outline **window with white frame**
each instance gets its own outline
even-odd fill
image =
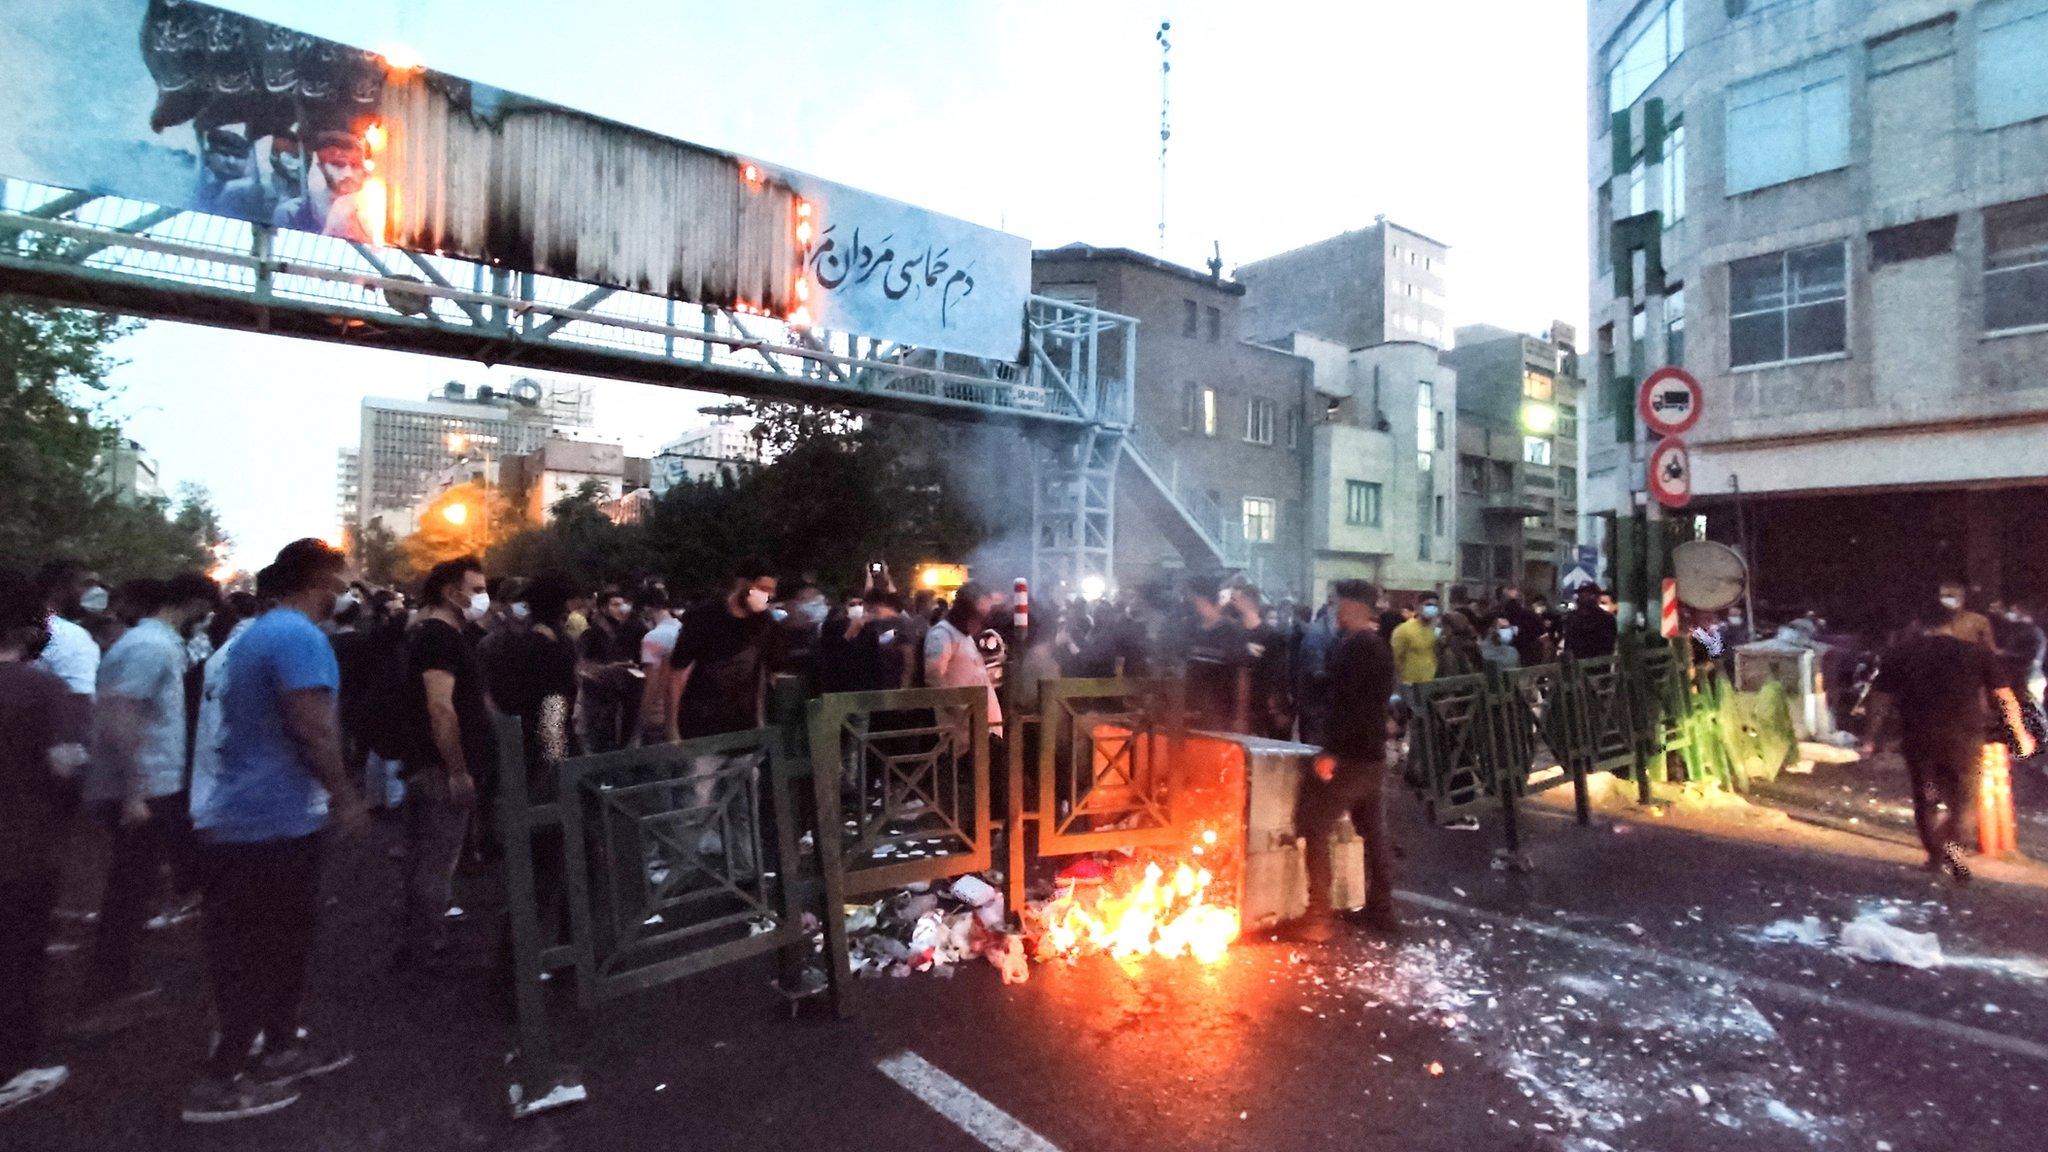
[[[1431,471],[1433,467],[1433,448],[1435,441],[1435,412],[1433,383],[1421,380],[1418,384],[1416,396],[1416,434],[1418,450],[1418,470],[1425,472]]]
[[[1729,268],[1729,338],[1731,367],[1753,366],[1846,353],[1847,319],[1846,243],[1838,241],[1736,261]]]
[[[1276,537],[1277,519],[1277,505],[1274,499],[1247,496],[1242,501],[1242,518],[1244,539],[1250,543],[1273,543]]]
[[[1632,162],[1628,175],[1628,193],[1627,216],[1637,216],[1649,210],[1648,188],[1648,170],[1645,154],[1638,151]]]
[[[1285,438],[1286,446],[1291,449],[1299,448],[1303,421],[1303,413],[1298,409],[1290,407],[1286,414],[1285,421]]]
[[[1447,526],[1447,504],[1446,497],[1442,495],[1436,495],[1433,499],[1433,527],[1435,535],[1445,535]]]
[[[1610,44],[1607,59],[1607,79],[1610,114],[1629,108],[1682,53],[1684,40],[1684,0],[1647,0]]]
[[[1680,123],[1670,127],[1665,144],[1662,177],[1662,223],[1667,229],[1683,219],[1686,209],[1685,187],[1686,173],[1686,149],[1684,124]]]
[[[1731,86],[1727,91],[1725,191],[1732,195],[1840,168],[1849,164],[1849,90],[1845,54],[1837,52]]]
[[[1552,464],[1552,441],[1546,437],[1524,436],[1523,462],[1533,465],[1546,466]]]
[[[2048,0],[1989,0],[1978,6],[1977,101],[1979,126],[1985,130],[2048,116],[2048,72],[2041,65],[2048,52]]]
[[[1181,431],[1214,437],[1217,431],[1217,394],[1214,388],[1196,386],[1191,384],[1184,387],[1181,417]]]
[[[1251,397],[1247,404],[1244,438],[1247,443],[1269,446],[1274,444],[1277,404],[1269,398]]]
[[[1382,525],[1382,484],[1356,480],[1348,480],[1346,484],[1346,525],[1376,528]]]
[[[1664,362],[1668,365],[1682,366],[1684,362],[1685,334],[1685,294],[1683,286],[1671,286],[1664,299],[1665,352]]]
[[[2048,197],[1993,207],[1985,211],[1984,322],[1987,332],[2048,325]]]

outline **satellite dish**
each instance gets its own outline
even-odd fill
[[[1748,578],[1747,564],[1740,554],[1727,545],[1711,541],[1694,540],[1679,544],[1673,551],[1672,559],[1679,600],[1686,606],[1703,611],[1718,612],[1741,600]]]
[[[539,404],[543,395],[543,389],[539,382],[529,378],[522,378],[515,381],[510,392],[514,400],[524,406],[533,407]]]

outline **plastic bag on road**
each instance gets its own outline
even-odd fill
[[[1842,926],[1838,948],[1843,954],[1865,961],[1896,964],[1921,969],[1937,968],[1943,963],[1938,937],[1932,933],[1916,933],[1899,927],[1874,914],[1867,914]]]

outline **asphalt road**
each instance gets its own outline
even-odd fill
[[[43,1152],[94,1149],[783,1149],[906,1150],[1335,1149],[1910,1149],[2039,1150],[2048,1091],[2048,872],[2014,868],[1961,893],[1912,869],[1905,849],[1742,813],[1690,812],[1581,828],[1551,813],[1527,821],[1533,872],[1495,869],[1496,834],[1422,829],[1404,803],[1399,840],[1411,933],[1397,948],[1362,937],[1321,949],[1245,940],[1220,965],[1096,960],[1034,967],[1029,983],[1008,988],[981,962],[938,976],[862,980],[853,1019],[787,1018],[763,964],[742,964],[611,1006],[568,1038],[592,1091],[589,1102],[517,1124],[504,1117],[502,1059],[510,1042],[479,971],[451,979],[387,975],[397,866],[373,843],[336,857],[309,1025],[359,1052],[357,1065],[309,1087],[299,1105],[269,1118],[203,1129],[179,1124],[176,1106],[205,1045],[207,1011],[192,925],[151,934],[148,961],[171,989],[164,1015],[99,1044],[59,1043],[75,1077],[56,1097],[0,1119],[0,1147]],[[1840,925],[1870,910],[1938,936],[1949,965],[1925,971],[1848,959],[1835,948]],[[495,930],[487,893],[472,883],[463,943],[482,967]],[[1813,915],[1821,943],[1764,942],[1765,926]],[[55,961],[55,1003],[71,1004],[83,950]]]

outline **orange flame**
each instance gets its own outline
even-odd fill
[[[1040,960],[1104,952],[1121,961],[1151,955],[1169,959],[1187,956],[1206,966],[1219,963],[1241,931],[1238,910],[1211,901],[1212,873],[1186,860],[1173,864],[1171,874],[1156,860],[1139,869],[1126,868],[1092,892],[1063,882],[1055,898],[1036,910],[1036,918],[1042,928],[1038,950]],[[1211,844],[1215,843],[1212,830],[1204,838]]]
[[[364,182],[357,196],[357,214],[365,235],[372,242],[381,246],[388,241],[388,189],[383,176],[369,176]]]

